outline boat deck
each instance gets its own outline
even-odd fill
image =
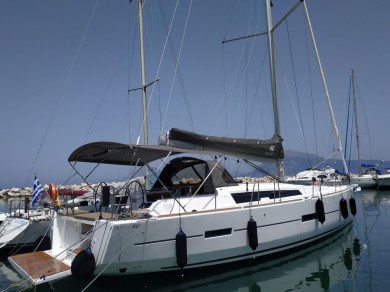
[[[44,279],[49,276],[68,271],[70,270],[70,266],[69,266],[54,258],[45,252],[42,251],[30,253],[15,255],[8,258],[10,262],[11,261],[17,265],[34,281],[38,279]]]
[[[69,211],[64,210],[57,213],[60,215],[71,217],[84,220],[93,221],[98,220],[100,217],[101,214],[103,220],[104,219],[110,219],[112,218],[112,214],[111,213],[101,212],[103,213],[97,212],[89,213],[88,211],[80,210],[67,210]]]

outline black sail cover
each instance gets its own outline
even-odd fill
[[[238,157],[244,159],[266,162],[274,162],[279,159],[283,159],[284,155],[282,143],[283,139],[275,133],[272,138],[267,140],[251,139],[220,137],[204,135],[176,128],[172,128],[165,136],[160,137],[160,144],[180,148],[204,151],[217,151],[225,155]]]

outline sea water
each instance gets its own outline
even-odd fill
[[[357,213],[352,224],[336,234],[312,245],[287,254],[282,255],[276,259],[257,259],[245,264],[236,264],[221,266],[195,271],[186,270],[168,275],[151,274],[138,277],[100,277],[92,281],[80,281],[70,278],[49,284],[44,284],[37,287],[26,287],[21,278],[9,265],[6,259],[2,259],[0,270],[0,291],[46,291],[182,291],[246,291],[250,292],[257,291],[362,291],[382,292],[390,290],[390,191],[364,190],[355,194],[357,205]]]

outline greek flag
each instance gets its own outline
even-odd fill
[[[34,180],[33,193],[31,205],[34,206],[38,201],[42,193],[44,193],[44,189],[40,183],[37,177],[35,176]]]

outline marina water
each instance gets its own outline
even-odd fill
[[[152,274],[136,277],[100,277],[92,281],[80,281],[70,278],[49,284],[44,284],[34,288],[21,281],[21,277],[11,268],[6,259],[1,259],[0,276],[0,291],[117,291],[246,291],[250,292],[259,291],[360,291],[384,292],[389,290],[390,283],[390,190],[379,191],[372,189],[355,193],[357,205],[357,213],[352,224],[340,232],[319,242],[282,255],[278,258],[260,258],[248,262],[231,264],[193,271],[185,269],[181,272],[166,274]]]

